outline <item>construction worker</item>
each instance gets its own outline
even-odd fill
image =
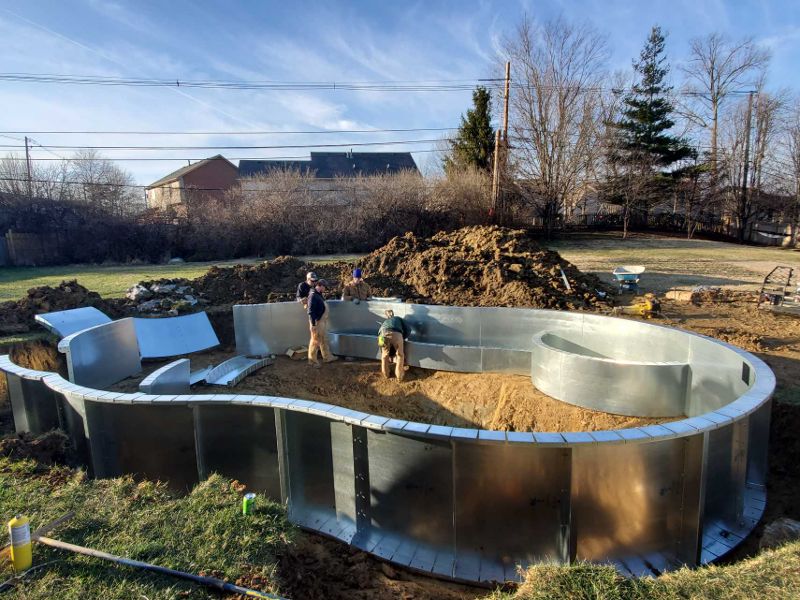
[[[371,291],[370,287],[362,278],[362,270],[359,268],[354,269],[352,274],[353,278],[351,282],[344,286],[342,298],[343,301],[352,301],[357,304],[364,300],[367,300],[371,298]]]
[[[381,365],[382,373],[385,378],[389,378],[390,364],[393,353],[395,364],[395,374],[398,381],[402,381],[406,370],[404,352],[404,341],[408,336],[410,331],[404,320],[400,317],[395,316],[393,310],[385,310],[386,319],[381,325],[378,334],[378,343],[381,350]]]
[[[306,280],[298,284],[296,296],[296,300],[303,305],[304,309],[308,309],[308,298],[311,291],[318,279],[316,273],[312,272],[308,272],[306,275]]]
[[[310,338],[308,353],[308,363],[314,367],[321,366],[317,359],[317,352],[321,350],[322,358],[325,363],[336,361],[338,357],[331,355],[327,334],[329,310],[322,294],[330,285],[323,279],[315,281],[315,286],[311,291],[308,298],[307,312],[309,316]]]

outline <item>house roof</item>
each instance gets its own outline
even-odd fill
[[[150,189],[159,186],[175,181],[179,179],[188,173],[208,164],[213,161],[221,159],[228,163],[235,169],[238,167],[229,161],[220,154],[208,158],[201,160],[190,165],[185,166],[173,172],[150,184],[146,189]]]
[[[282,161],[264,160],[240,160],[239,165],[239,177],[247,177],[265,174],[275,170],[298,170],[302,172],[312,173],[316,178],[326,179],[340,177],[365,176],[384,174],[392,174],[408,170],[419,172],[411,153],[407,152],[311,152],[309,160]]]

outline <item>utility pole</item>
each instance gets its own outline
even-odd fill
[[[498,220],[499,189],[500,191],[499,182],[499,170],[501,147],[501,130],[497,129],[495,136],[495,140],[493,162],[492,198],[492,220],[497,222]]]
[[[27,190],[29,201],[33,200],[32,199],[32,186],[31,165],[29,149],[29,141],[27,136],[25,136],[25,152],[26,156],[27,178]]]
[[[496,132],[494,161],[493,168],[493,210],[496,222],[503,224],[505,220],[505,207],[503,199],[503,193],[500,186],[501,178],[506,173],[508,142],[508,125],[509,105],[510,83],[510,61],[507,61],[505,71],[504,98],[503,121],[502,130]]]
[[[748,176],[750,157],[750,142],[752,123],[752,112],[754,96],[754,91],[749,92],[746,122],[744,156],[744,160],[740,206],[739,241],[743,243],[745,236],[745,231],[749,215],[748,198]]]
[[[508,144],[508,127],[509,105],[510,83],[510,68],[511,64],[509,60],[506,64],[504,95],[504,107],[503,130],[503,138],[506,145]]]

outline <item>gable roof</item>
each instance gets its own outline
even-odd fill
[[[185,166],[173,172],[150,184],[146,189],[150,189],[159,186],[175,181],[182,177],[188,173],[193,171],[216,160],[223,160],[235,169],[238,167],[229,161],[220,154],[201,160],[190,165]]]
[[[304,173],[312,173],[315,178],[329,179],[339,177],[368,176],[382,174],[393,174],[408,170],[420,172],[410,152],[311,152],[309,160],[280,161],[276,160],[240,160],[239,165],[239,177],[247,177],[265,174],[277,170],[298,170]]]

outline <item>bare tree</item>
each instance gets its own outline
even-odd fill
[[[512,161],[517,177],[517,193],[534,207],[542,219],[548,236],[561,217],[565,201],[574,196],[588,179],[598,151],[596,143],[600,134],[598,119],[598,94],[607,54],[605,38],[588,25],[575,26],[560,19],[539,26],[526,16],[512,36],[504,40],[502,61],[510,60],[515,87],[511,102],[511,127],[514,134]]]
[[[69,166],[68,170],[70,182],[75,186],[73,190],[74,200],[106,211],[115,216],[127,216],[143,210],[144,204],[143,198],[131,175],[109,160],[102,157],[94,150],[83,150],[76,153],[72,159],[68,160]]]
[[[800,98],[796,98],[792,118],[786,132],[786,145],[789,161],[789,183],[793,189],[789,190],[794,194],[794,204],[790,212],[791,218],[791,242],[792,246],[796,246],[798,242],[798,228],[800,228]]]
[[[690,59],[682,69],[687,77],[687,91],[695,101],[685,110],[685,115],[701,127],[710,131],[710,154],[712,187],[716,186],[717,177],[718,143],[721,103],[738,87],[744,85],[751,74],[765,69],[770,59],[770,52],[756,45],[752,38],[746,38],[739,41],[731,41],[720,33],[713,33],[701,38],[695,38],[690,43]]]

